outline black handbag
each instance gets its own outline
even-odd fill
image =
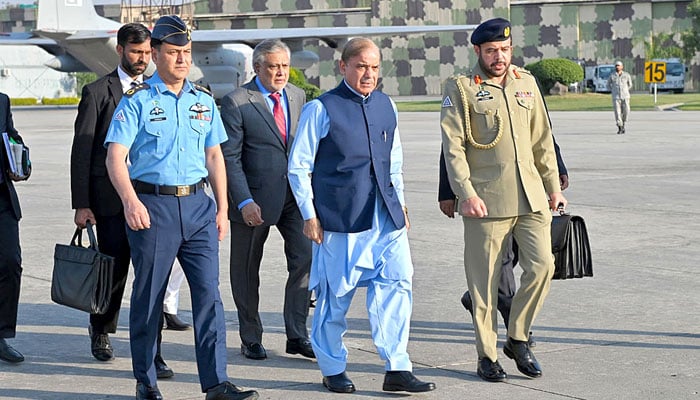
[[[54,264],[51,289],[51,299],[56,303],[94,314],[102,314],[107,311],[110,301],[112,286],[112,279],[114,264],[114,258],[99,252],[95,234],[91,223],[87,222],[86,230],[90,242],[89,247],[82,247],[82,228],[77,228],[69,245],[56,244],[54,254]]]
[[[551,227],[552,243],[552,251],[555,257],[555,271],[552,279],[557,279],[561,280],[565,279],[589,277],[593,277],[591,251],[587,230],[583,217],[561,212],[563,213],[553,216]]]

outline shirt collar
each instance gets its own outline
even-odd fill
[[[130,76],[123,70],[120,64],[117,68],[117,74],[118,74],[123,91],[124,92],[132,88],[131,82],[135,81],[139,83],[139,84],[143,82],[143,75],[139,75],[133,78]]]
[[[355,90],[349,85],[345,79],[343,79],[343,82],[349,90],[358,96],[362,98],[363,102],[366,102],[369,98],[371,96],[372,92],[366,96],[361,94]]]
[[[151,87],[156,89],[158,93],[163,93],[169,91],[167,87],[160,77],[157,71],[152,77],[147,80],[147,82]],[[196,93],[194,85],[187,79],[185,79],[182,90],[183,94],[185,92]]]
[[[267,98],[273,92],[271,92],[264,87],[259,79],[259,78],[256,74],[254,81],[262,95]],[[282,97],[284,96],[284,89],[283,89],[279,91],[279,92]]]

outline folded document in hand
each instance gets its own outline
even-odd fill
[[[27,178],[31,171],[31,164],[29,156],[29,149],[23,144],[14,142],[9,136],[7,132],[3,132],[2,135],[3,147],[5,154],[5,158],[7,161],[7,168],[9,172],[21,178]]]

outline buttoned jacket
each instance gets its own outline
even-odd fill
[[[484,201],[488,211],[488,217],[511,217],[548,209],[547,193],[560,192],[556,159],[550,126],[543,101],[534,78],[525,70],[512,66],[508,69],[504,87],[491,81],[477,65],[471,76],[448,79],[445,84],[441,112],[441,124],[443,147],[450,186],[459,199],[464,200],[478,195]],[[466,99],[469,119],[468,127],[475,141],[480,144],[490,144],[502,132],[501,138],[489,149],[480,149],[468,143],[465,128],[465,101]],[[458,87],[457,80],[461,84],[462,90]]]
[[[83,88],[81,100],[78,107],[78,113],[74,125],[74,136],[71,154],[71,196],[73,209],[84,208],[90,208],[96,215],[107,216],[117,215],[122,212],[122,203],[109,178],[105,164],[107,150],[104,146],[105,138],[114,112],[123,94],[123,89],[116,68],[115,70]]]
[[[231,92],[221,100],[221,115],[229,139],[222,146],[226,167],[229,203],[229,219],[243,224],[241,213],[238,209],[238,205],[245,200],[252,198],[261,208],[262,218],[266,224],[276,224],[282,211],[289,186],[287,175],[288,154],[293,142],[302,106],[305,104],[305,92],[289,82],[284,89],[288,106],[288,125],[286,145],[282,138],[271,110],[256,83],[254,79]]]

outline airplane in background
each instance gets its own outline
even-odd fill
[[[212,30],[196,30],[191,33],[193,63],[188,78],[192,81],[209,87],[217,100],[253,77],[252,60],[253,47],[264,39],[281,39],[291,48],[291,66],[302,69],[308,68],[320,59],[313,51],[304,50],[303,43],[305,39],[319,39],[332,48],[339,48],[350,38],[357,36],[382,36],[462,31],[475,29],[475,25],[427,25],[423,26],[380,26],[260,29]],[[93,72],[100,76],[110,73],[120,61],[116,52],[116,33],[122,24],[98,15],[91,0],[38,0],[37,29],[31,34],[13,34],[0,37],[0,45],[37,45],[56,57],[45,63],[50,68],[63,72]]]

